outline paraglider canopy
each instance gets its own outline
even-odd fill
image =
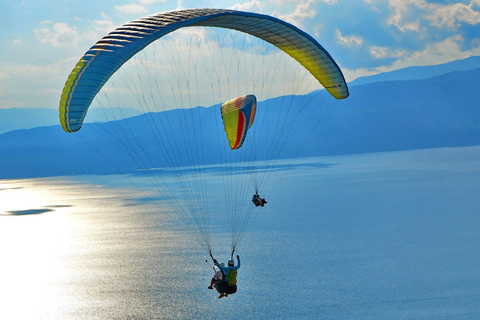
[[[348,89],[340,68],[324,48],[314,39],[309,35],[296,27],[284,21],[268,15],[224,9],[187,9],[156,14],[132,21],[118,28],[97,42],[79,61],[67,79],[61,96],[60,107],[60,121],[64,130],[68,132],[78,131],[82,126],[87,110],[95,96],[111,76],[129,59],[152,42],[173,31],[185,27],[201,26],[227,28],[250,34],[272,44],[294,58],[316,78],[332,96],[338,99],[348,98]]]
[[[256,102],[256,97],[253,95],[247,95],[245,96],[236,98],[224,103],[221,107],[221,113],[227,138],[229,141],[229,145],[233,151],[241,147],[246,137],[248,129],[250,128],[255,118]]]

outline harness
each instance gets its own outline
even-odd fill
[[[227,281],[229,286],[233,286],[236,285],[237,281],[236,277],[237,275],[237,270],[232,268],[229,268],[229,272],[226,275],[226,281]]]

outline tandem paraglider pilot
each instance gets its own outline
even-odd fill
[[[219,298],[228,297],[228,295],[236,293],[237,289],[237,284],[236,286],[237,281],[236,276],[237,278],[237,271],[240,267],[240,262],[239,255],[237,255],[237,265],[235,266],[233,260],[229,260],[226,268],[223,263],[219,263],[214,259],[213,261],[218,268],[220,269],[221,275],[217,273],[217,272],[212,280],[211,285],[207,288],[212,289],[214,285],[216,289],[220,294]],[[220,275],[222,278],[221,280],[215,278],[220,278]]]

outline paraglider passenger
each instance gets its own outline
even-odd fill
[[[224,277],[224,274],[222,270],[221,269],[217,271],[214,276],[211,280],[210,287],[209,285],[208,289],[213,289],[213,285],[222,281],[223,281]],[[219,265],[222,267],[224,267],[225,266],[223,262],[222,261]]]
[[[235,266],[233,260],[228,260],[228,267],[222,266],[215,259],[214,261],[215,265],[222,271],[225,276],[223,281],[216,283],[215,286],[220,294],[219,298],[228,297],[228,294],[233,294],[238,290],[236,285],[237,281],[236,276],[237,278],[237,271],[240,267],[240,262],[239,255],[237,255],[237,265]]]
[[[260,199],[261,203],[261,207],[265,206],[263,205],[267,203],[265,199],[266,198],[262,198]]]

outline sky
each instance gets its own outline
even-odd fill
[[[334,58],[342,70],[348,82],[360,77],[408,67],[439,64],[480,54],[480,0],[453,1],[431,0],[262,0],[238,1],[224,0],[81,0],[0,0],[0,27],[2,31],[0,58],[0,108],[58,108],[58,101],[66,79],[78,60],[94,43],[114,29],[129,21],[158,12],[190,8],[227,8],[271,15],[291,23],[313,36]]]

